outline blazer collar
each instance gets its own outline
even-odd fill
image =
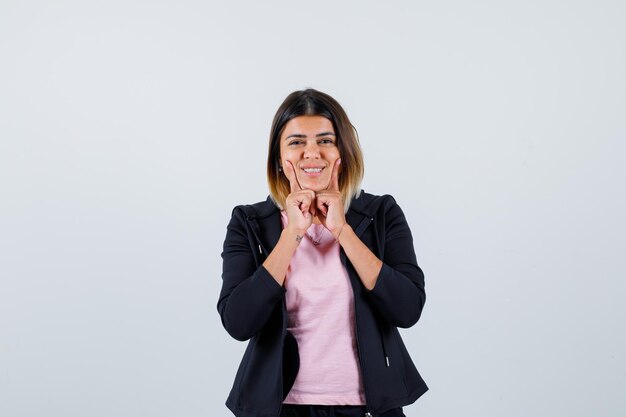
[[[377,199],[361,190],[358,198],[354,198],[351,203],[348,211],[345,216],[347,216],[352,212],[365,216],[373,217],[377,205],[372,203]],[[258,219],[279,214],[279,210],[269,195],[265,201],[257,203],[252,206],[254,209],[252,213],[250,213],[248,217]]]
[[[265,252],[268,253],[273,249],[279,240],[282,229],[282,225],[280,211],[268,195],[265,201],[253,205],[254,209],[247,217]],[[361,235],[373,219],[373,208],[371,204],[371,198],[366,197],[365,193],[361,192],[358,198],[353,199],[346,215],[346,221],[352,228],[357,236]]]

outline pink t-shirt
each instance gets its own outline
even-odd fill
[[[365,405],[365,399],[356,346],[353,292],[347,272],[340,260],[340,247],[330,232],[322,225],[312,224],[308,230],[308,235],[302,239],[291,260],[285,282],[288,319],[288,330],[297,340],[300,359],[300,367],[294,384],[283,403],[289,404],[346,405]],[[286,212],[282,211],[281,217],[284,228],[288,222]],[[320,243],[315,246],[309,236]]]

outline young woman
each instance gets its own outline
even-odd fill
[[[360,146],[354,129],[340,104],[327,94],[311,89],[291,93],[277,111],[271,128],[267,170],[270,194],[265,202],[234,207],[223,247],[223,283],[217,307],[224,327],[234,339],[249,342],[226,404],[237,417],[403,416],[402,407],[412,403],[428,389],[410,358],[397,329],[410,327],[418,321],[425,301],[424,275],[417,263],[410,230],[402,211],[390,195],[376,196],[359,190],[364,170]]]

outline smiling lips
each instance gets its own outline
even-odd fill
[[[305,167],[300,170],[304,171],[307,176],[312,177],[316,177],[320,176],[322,171],[323,171],[324,167]]]

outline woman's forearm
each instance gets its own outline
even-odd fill
[[[280,237],[276,245],[263,264],[265,268],[280,285],[283,285],[291,259],[303,236],[298,234],[286,227],[281,233]]]
[[[348,224],[345,224],[341,230],[339,237],[339,242],[351,263],[354,267],[364,286],[369,290],[373,289],[383,264],[381,260],[363,243]]]

